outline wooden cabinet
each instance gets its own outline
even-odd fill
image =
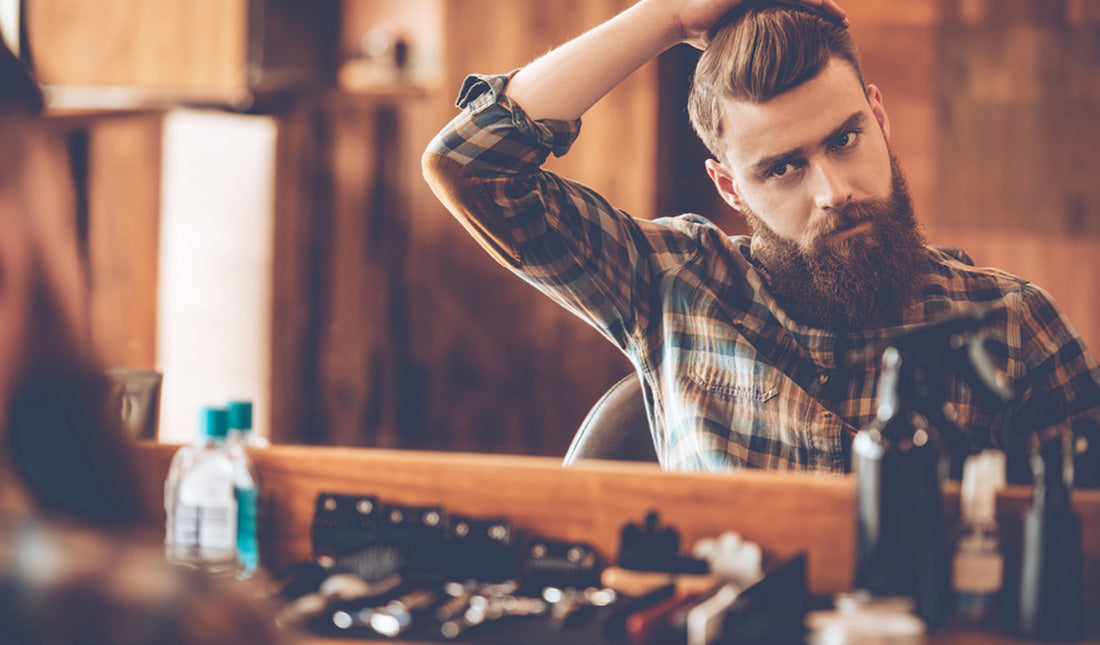
[[[24,3],[25,45],[40,80],[51,86],[62,101],[103,101],[102,89],[111,88],[110,101],[184,100],[236,105],[250,105],[255,93],[314,87],[331,82],[333,76],[339,0],[321,0],[305,3],[288,0],[107,0],[92,2],[75,0],[31,0]]]

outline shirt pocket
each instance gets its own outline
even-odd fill
[[[733,359],[731,367],[717,367],[713,365],[694,364],[688,370],[688,374],[694,385],[713,397],[718,397],[754,406],[762,405],[776,396],[780,388],[780,378],[756,360]]]
[[[775,470],[806,470],[816,460],[814,446],[800,429],[805,427],[804,411],[782,395],[788,383],[780,372],[766,363],[746,357],[722,356],[715,361],[696,362],[687,366],[678,382],[678,409],[673,426],[673,461],[709,470],[724,470],[741,467]]]

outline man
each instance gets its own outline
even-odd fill
[[[753,467],[838,473],[846,469],[852,435],[875,418],[880,352],[890,338],[924,324],[979,310],[995,310],[988,347],[1021,401],[1015,416],[1042,430],[1095,411],[1100,403],[1100,368],[1054,302],[1039,288],[1000,271],[973,268],[950,254],[926,246],[914,219],[903,175],[889,148],[890,126],[880,90],[865,83],[843,11],[829,0],[744,7],[739,0],[642,0],[623,13],[507,77],[470,77],[459,103],[465,109],[430,145],[423,160],[426,177],[439,198],[498,260],[599,329],[631,359],[641,380],[657,454],[667,470],[718,470]],[[581,115],[636,68],[680,41],[704,47],[688,104],[694,127],[714,156],[705,166],[722,198],[747,218],[754,235],[731,238],[695,214],[651,221],[634,220],[592,191],[539,168],[549,154],[565,154],[577,134]],[[951,414],[975,445],[996,444],[1004,410],[980,403],[963,382],[951,383]]]

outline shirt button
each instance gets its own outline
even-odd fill
[[[830,378],[829,374],[826,372],[821,372],[818,377],[818,381],[820,385],[825,385],[829,382]]]

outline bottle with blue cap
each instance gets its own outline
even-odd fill
[[[245,579],[254,575],[260,564],[258,533],[261,494],[258,473],[246,449],[259,447],[250,440],[252,433],[252,402],[243,400],[227,402],[229,430],[227,449],[234,466],[234,490],[237,503],[237,548],[239,565],[238,578]]]
[[[174,457],[165,486],[166,534],[166,559],[176,564],[202,570],[213,575],[236,575],[239,569],[237,541],[238,505],[235,487],[235,467],[225,445],[228,429],[228,411],[223,408],[207,407],[200,410],[198,436],[193,444],[181,448]]]

